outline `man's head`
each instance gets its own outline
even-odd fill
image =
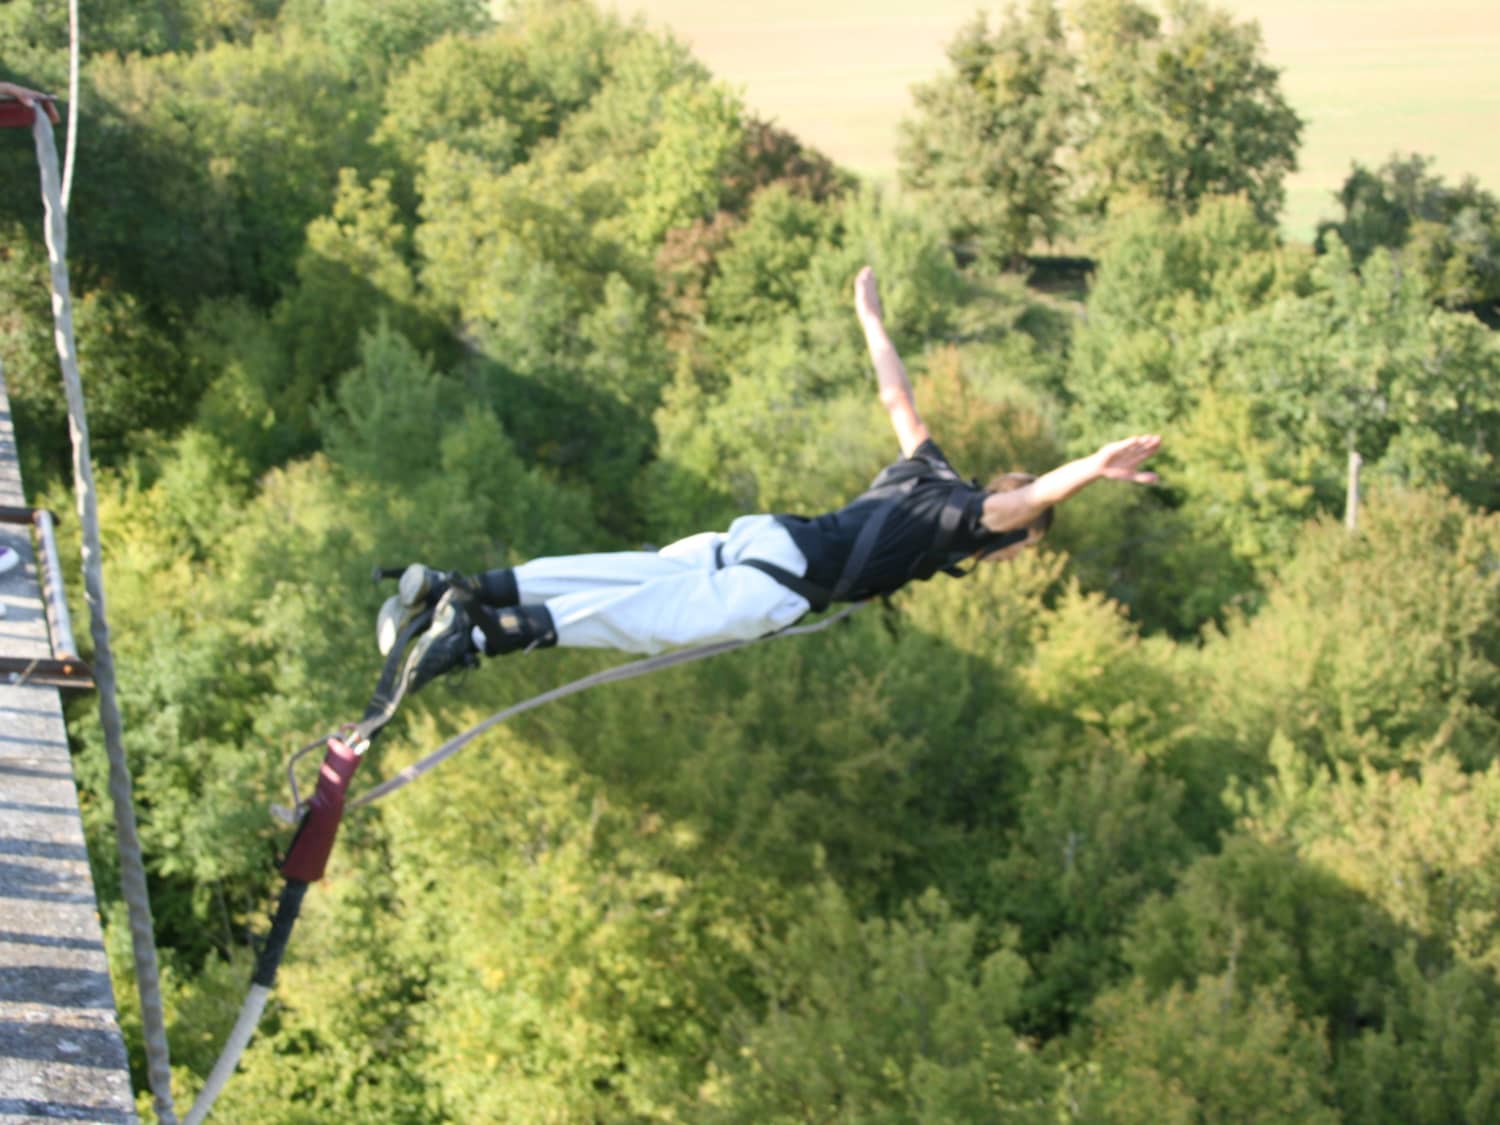
[[[979,555],[977,561],[994,562],[1007,561],[1016,557],[1026,548],[1040,541],[1053,525],[1056,510],[1049,506],[1025,526],[1028,533],[1027,539],[1003,548]],[[1037,478],[1032,474],[1021,472],[1005,472],[997,475],[989,481],[986,490],[992,493],[1003,493],[1015,491],[1033,482]]]

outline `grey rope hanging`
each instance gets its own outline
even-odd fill
[[[127,907],[146,1044],[149,1080],[158,1117],[164,1125],[176,1125],[171,1093],[171,1072],[150,903],[135,816],[132,783],[124,753],[103,582],[96,496],[89,447],[88,429],[76,349],[66,257],[67,234],[55,139],[46,113],[35,110],[33,130],[40,169],[46,217],[45,233],[51,277],[56,346],[61,364],[69,418],[77,510],[83,535],[82,554],[84,585],[94,649],[93,666],[109,768],[109,790],[113,805],[123,895]]]

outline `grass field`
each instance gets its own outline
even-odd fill
[[[1500,192],[1500,0],[1216,0],[1242,18],[1260,22],[1268,59],[1282,70],[1283,91],[1305,120],[1300,170],[1289,180],[1284,226],[1292,238],[1310,238],[1318,220],[1334,211],[1331,199],[1354,161],[1381,164],[1393,151],[1433,156],[1437,172],[1454,181],[1470,173],[1492,191]],[[1004,5],[973,0],[859,0],[617,0],[618,11],[642,14],[651,25],[670,27],[719,76],[742,90],[749,104],[849,168],[881,180],[894,175],[896,123],[910,112],[909,86],[932,78],[944,65],[943,45],[980,9],[994,16]]]

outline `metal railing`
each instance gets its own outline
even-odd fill
[[[52,655],[48,658],[20,658],[0,655],[0,680],[12,683],[35,683],[62,688],[89,689],[94,686],[93,671],[78,655],[65,594],[54,529],[56,521],[50,510],[0,505],[0,523],[33,525],[40,548],[42,592]]]

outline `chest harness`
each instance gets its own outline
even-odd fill
[[[831,589],[762,559],[744,558],[733,564],[758,569],[807,600],[813,612],[820,612],[834,602],[865,599],[889,592],[910,581],[926,580],[940,571],[959,578],[970,572],[959,565],[974,551],[952,548],[960,528],[977,519],[985,495],[977,482],[966,482],[919,459],[908,459],[887,467],[850,506],[873,500],[878,502],[865,520],[836,582]],[[919,486],[946,484],[949,488],[928,546],[916,556],[903,578],[887,589],[869,589],[866,584],[868,566],[887,520]],[[979,548],[986,553],[1023,541],[1029,532],[1023,529],[985,535]],[[716,564],[723,568],[722,543],[716,547]]]

